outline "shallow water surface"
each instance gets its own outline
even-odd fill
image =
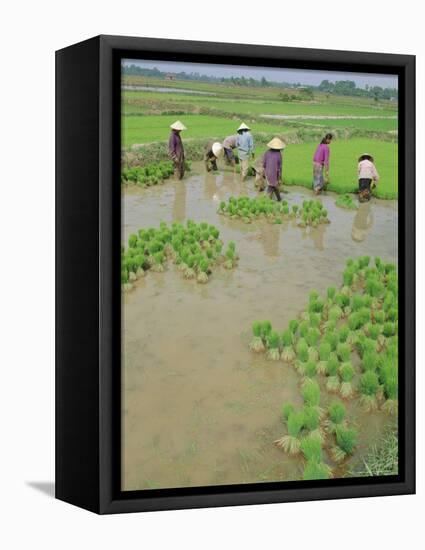
[[[301,405],[298,375],[292,366],[267,361],[263,355],[256,356],[248,348],[253,320],[269,319],[280,331],[305,308],[310,290],[324,292],[329,285],[341,285],[341,274],[347,258],[367,254],[395,262],[397,253],[397,202],[374,200],[355,211],[343,210],[335,206],[335,194],[322,197],[332,223],[313,229],[300,229],[292,221],[274,226],[260,220],[249,225],[216,214],[218,202],[233,194],[255,194],[252,180],[242,185],[238,176],[229,170],[220,175],[201,173],[201,166],[196,164],[183,182],[168,182],[161,186],[145,189],[125,189],[122,199],[123,220],[122,239],[125,244],[129,234],[143,227],[158,226],[160,221],[206,221],[217,226],[225,243],[234,239],[240,259],[237,268],[229,272],[218,266],[205,286],[187,280],[172,266],[162,274],[150,272],[123,298],[122,449],[122,481],[124,490],[298,479],[302,474],[302,460],[289,457],[273,445],[273,441],[285,433],[280,415],[281,403],[289,401]],[[348,407],[361,429],[360,453],[374,440],[388,421],[385,413],[362,414],[353,400]],[[304,188],[290,187],[285,197],[289,203],[299,203],[312,194]]]

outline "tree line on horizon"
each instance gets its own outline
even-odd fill
[[[314,91],[322,92],[329,94],[364,97],[368,97],[377,101],[381,99],[389,100],[398,98],[398,90],[394,88],[384,88],[380,86],[370,86],[366,84],[365,88],[359,88],[353,80],[342,80],[334,82],[325,79],[318,86],[310,85],[304,85],[300,83],[278,82],[267,80],[264,76],[260,79],[255,79],[252,77],[218,77],[210,75],[201,74],[197,72],[188,73],[184,71],[176,73],[170,73],[161,71],[157,68],[144,68],[134,64],[129,65],[124,65],[122,71],[124,75],[133,76],[143,76],[164,79],[167,75],[171,74],[178,80],[194,81],[212,83],[221,83],[236,86],[290,88],[300,91],[308,97],[312,98]]]

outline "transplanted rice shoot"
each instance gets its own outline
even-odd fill
[[[319,346],[319,358],[320,360],[317,367],[317,372],[321,374],[325,374],[326,373],[327,361],[329,360],[332,349],[330,343],[326,341],[323,341]]]
[[[337,446],[332,449],[332,456],[335,461],[339,462],[345,459],[349,455],[353,453],[355,448],[357,444],[358,434],[357,430],[353,428],[346,427],[342,425],[336,427],[335,433]]]
[[[305,404],[312,407],[319,407],[321,394],[319,385],[316,381],[312,380],[308,380],[303,386],[301,391]]]
[[[304,457],[307,461],[312,461],[321,462],[323,454],[322,449],[322,439],[315,434],[310,434],[301,439],[300,448],[302,453]]]
[[[368,412],[377,409],[377,405],[376,394],[378,390],[379,386],[379,380],[377,375],[373,370],[369,370],[361,375],[360,382],[361,402],[364,409]]]
[[[342,380],[340,388],[340,393],[342,397],[347,398],[351,397],[353,394],[352,380],[354,376],[355,372],[353,367],[350,362],[346,362],[340,367],[339,372]]]
[[[283,347],[282,354],[282,358],[284,361],[291,362],[295,359],[296,355],[293,346],[293,333],[289,328],[282,333],[282,343]]]
[[[326,422],[326,428],[329,433],[335,433],[337,426],[343,423],[346,415],[346,409],[342,402],[337,401],[333,401],[328,407],[327,411],[328,415],[328,419]]]
[[[307,362],[309,357],[308,352],[308,346],[306,341],[302,338],[300,338],[297,343],[296,348],[297,357],[299,361],[303,363]]]
[[[268,345],[267,358],[275,361],[280,359],[280,353],[279,349],[280,345],[280,341],[279,334],[275,331],[272,330],[269,335],[267,342]]]
[[[282,407],[282,417],[285,423],[288,419],[290,414],[294,412],[296,410],[295,409],[292,403],[285,403]]]
[[[351,350],[349,345],[345,343],[339,343],[337,346],[337,354],[339,358],[341,361],[346,362],[350,360],[351,354]]]
[[[327,362],[326,369],[327,380],[326,378],[326,389],[330,392],[337,392],[340,387],[340,383],[339,379],[338,374],[339,363],[336,357],[330,357]]]
[[[275,441],[275,445],[282,449],[287,453],[292,455],[297,454],[300,450],[300,440],[299,436],[304,424],[304,417],[303,412],[293,412],[289,414],[287,421],[287,426],[288,434],[279,439]]]
[[[303,480],[317,480],[328,479],[332,476],[332,472],[330,467],[326,464],[322,462],[318,462],[313,460],[314,461],[308,461],[305,467],[303,475]]]
[[[255,321],[252,326],[252,329],[253,337],[251,341],[250,346],[251,350],[258,353],[259,352],[264,352],[265,348],[262,337],[262,325],[260,321]]]

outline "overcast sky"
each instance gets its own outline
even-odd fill
[[[160,71],[167,72],[184,72],[188,73],[195,72],[205,75],[217,77],[239,77],[244,76],[247,78],[252,77],[258,80],[264,76],[267,80],[278,82],[300,83],[306,85],[319,85],[323,79],[327,79],[331,81],[342,80],[351,80],[355,81],[357,86],[364,88],[366,84],[373,86],[377,85],[383,87],[398,88],[398,78],[394,75],[386,75],[366,73],[333,72],[313,70],[269,68],[206,64],[202,64],[175,62],[146,61],[126,59],[122,62],[127,65],[134,64],[144,68],[152,68],[157,67]]]

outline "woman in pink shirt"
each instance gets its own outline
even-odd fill
[[[359,196],[359,202],[365,202],[370,200],[371,194],[371,188],[372,184],[376,184],[379,179],[379,175],[374,164],[374,160],[372,156],[368,154],[364,154],[360,156],[358,163]]]
[[[315,194],[319,194],[329,182],[329,164],[330,150],[329,145],[334,135],[327,133],[316,149],[313,159],[313,190]]]

